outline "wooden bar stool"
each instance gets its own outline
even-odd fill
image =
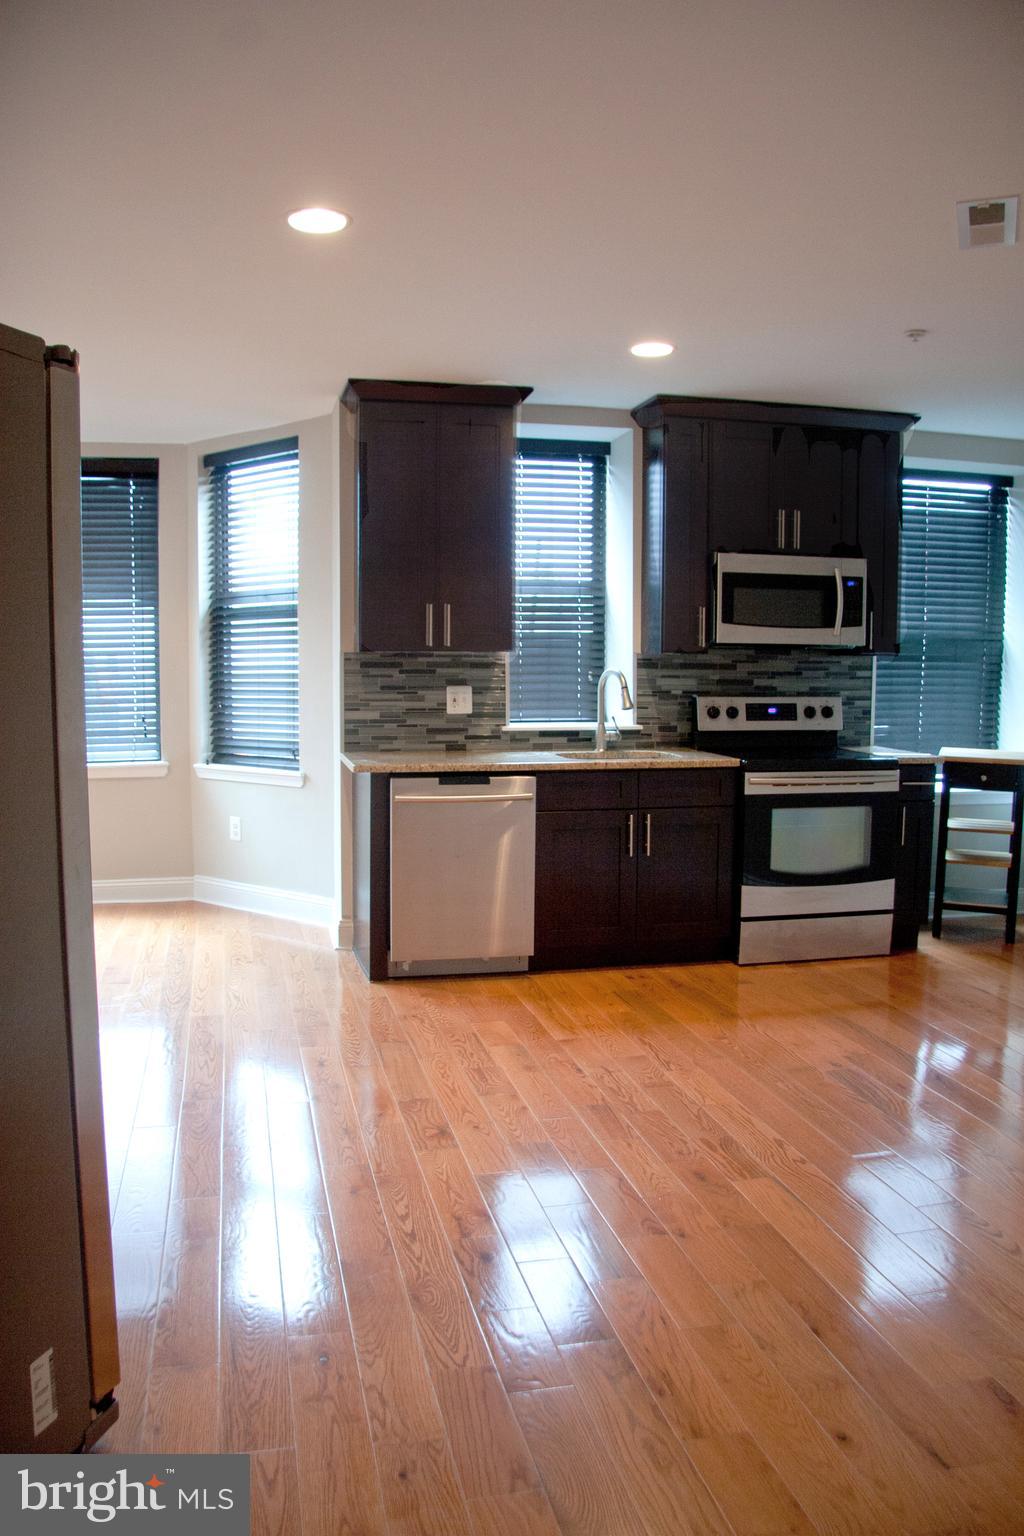
[[[988,750],[944,747],[938,755],[943,779],[938,830],[932,934],[940,938],[944,910],[978,911],[1005,914],[1005,943],[1014,944],[1020,879],[1024,825],[1024,752],[1009,750]],[[964,864],[1001,868],[1006,870],[1006,905],[944,899],[947,865]],[[950,817],[951,790],[995,791],[1012,794],[1012,815],[1009,821],[967,816]],[[948,846],[948,833],[959,831],[987,834],[1008,839],[1008,849],[990,851]]]

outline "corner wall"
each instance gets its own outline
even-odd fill
[[[170,766],[165,777],[89,778],[90,831],[94,882],[145,880],[159,883],[191,877],[193,871],[189,694],[189,608],[188,575],[189,523],[187,495],[188,450],[184,445],[87,443],[82,446],[83,456],[111,457],[128,456],[157,458],[159,462],[158,544],[161,753]]]
[[[93,871],[97,900],[196,898],[335,927],[340,913],[340,645],[339,411],[329,416],[189,445],[84,444],[82,453],[107,456],[154,456],[160,460],[159,551],[161,718],[162,753],[169,766],[166,777],[92,779],[89,784]],[[206,658],[201,634],[204,564],[200,559],[199,474],[204,453],[284,436],[298,435],[300,448],[299,624],[301,788],[198,778],[193,766],[206,758],[205,693]],[[228,840],[228,816],[242,818],[242,842]]]
[[[337,920],[335,841],[338,835],[335,724],[338,697],[337,548],[338,528],[337,409],[331,416],[195,444],[190,446],[189,499],[191,508],[190,575],[192,686],[191,764],[206,762],[205,657],[202,640],[205,570],[200,564],[199,477],[204,454],[286,436],[298,435],[300,472],[299,574],[300,766],[305,779],[300,789],[240,781],[192,778],[192,858],[198,893],[231,905],[234,894],[241,905],[246,893],[233,891],[236,886],[290,893],[308,900],[309,920]],[[242,841],[230,841],[227,822],[232,815],[242,819]]]

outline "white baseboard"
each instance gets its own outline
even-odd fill
[[[354,925],[352,919],[341,919],[337,921],[336,948],[351,950],[354,942]]]
[[[194,884],[192,876],[179,877],[110,879],[93,881],[93,900],[95,904],[151,903],[192,900]]]
[[[145,879],[97,880],[93,881],[93,901],[98,904],[163,902],[193,900],[207,904],[279,917],[306,924],[327,927],[338,940],[338,947],[352,947],[352,922],[338,923],[335,901],[331,897],[310,895],[266,886],[202,876]]]
[[[332,897],[310,895],[266,886],[197,875],[194,879],[194,899],[200,902],[289,919],[298,922],[332,928],[336,920],[336,907]]]

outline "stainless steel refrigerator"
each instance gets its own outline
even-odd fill
[[[117,1416],[118,1353],[100,1086],[97,1003],[93,938],[81,640],[80,466],[77,355],[65,347],[48,347],[38,338],[0,324],[0,872],[0,1452],[68,1452],[91,1445]]]

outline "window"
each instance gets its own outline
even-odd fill
[[[89,764],[159,762],[160,758],[158,591],[158,467],[156,459],[128,460],[84,459],[81,468],[83,611],[83,644],[87,757]]]
[[[515,721],[591,721],[595,718],[596,688],[605,658],[605,525],[607,444],[521,439],[518,446],[515,487],[515,651],[509,665],[510,720]]]
[[[997,744],[1002,663],[1006,568],[1006,489],[1012,482],[998,477],[908,472],[903,479],[903,514],[900,584],[901,626],[900,655],[877,658],[875,742],[932,753],[947,745],[987,748]]]
[[[293,438],[206,456],[211,518],[209,636],[210,694],[210,761],[216,764],[283,769],[297,769],[299,754],[298,703],[298,565],[299,467],[297,439]]]

